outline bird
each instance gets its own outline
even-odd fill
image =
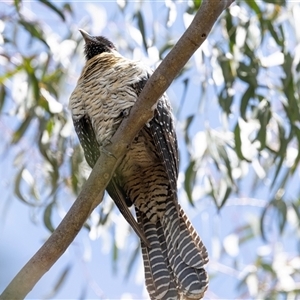
[[[177,182],[179,167],[179,157],[177,140],[172,109],[167,95],[163,94],[157,103],[153,118],[143,127],[135,138],[111,179],[106,189],[120,211],[140,239],[144,266],[145,284],[151,300],[202,299],[208,286],[208,276],[204,266],[208,263],[208,254],[206,248],[178,201]],[[123,119],[127,117],[145,85],[153,72],[150,68],[141,62],[126,58],[119,53],[113,43],[104,36],[93,36],[80,28],[79,30],[85,42],[84,51],[86,61],[76,86],[70,97],[69,105],[71,112],[74,126],[88,164],[92,169],[100,156],[107,154],[105,147],[109,145],[113,136]],[[129,210],[133,204],[136,217]]]

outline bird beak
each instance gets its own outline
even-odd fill
[[[92,41],[94,41],[94,40],[93,36],[92,36],[84,30],[83,29],[79,29],[79,30],[83,37],[86,43],[86,44]]]

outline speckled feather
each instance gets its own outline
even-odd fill
[[[190,223],[177,201],[178,153],[177,142],[170,105],[167,96],[164,95],[159,99],[154,118],[139,132],[115,173],[107,188],[110,195],[115,202],[126,219],[140,237],[142,242],[142,249],[145,271],[146,285],[151,299],[202,299],[208,284],[208,279],[204,267],[208,260],[207,252],[200,238]],[[86,43],[86,53],[87,61],[70,99],[70,106],[72,113],[74,125],[85,154],[88,163],[92,168],[99,156],[112,137],[122,120],[128,113],[151,74],[151,70],[142,64],[125,58],[116,51],[112,43],[100,37],[95,38],[83,33]],[[131,214],[128,207],[134,204],[137,217],[137,222]],[[95,50],[95,44],[101,51]],[[91,40],[93,45],[88,46]]]

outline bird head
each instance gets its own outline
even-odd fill
[[[87,61],[95,56],[104,52],[112,52],[112,50],[116,50],[116,49],[113,43],[111,42],[106,38],[102,36],[92,36],[85,31],[81,29],[79,29],[79,30],[83,37],[85,41],[85,54]]]

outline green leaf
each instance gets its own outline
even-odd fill
[[[117,270],[117,263],[119,254],[118,250],[119,252],[116,242],[115,237],[114,235],[113,244],[113,253],[112,251],[113,259],[113,271],[116,272]]]
[[[73,152],[72,156],[70,160],[70,164],[71,184],[74,194],[78,194],[80,191],[80,186],[79,182],[80,172],[82,170],[79,170],[80,165],[83,160],[83,155],[82,150],[78,144],[73,150]]]
[[[32,58],[24,58],[24,66],[29,78],[29,84],[31,85],[33,92],[34,98],[37,104],[38,102],[39,104],[40,94],[39,82],[35,74],[35,70],[31,65]]]
[[[194,0],[193,2],[195,10],[198,10],[202,3],[202,0]]]
[[[137,17],[138,22],[138,26],[142,36],[144,48],[147,53],[148,45],[147,47],[146,35],[144,23],[144,20],[142,14],[140,10],[138,10],[135,15],[136,19]]]
[[[103,225],[107,222],[108,218],[110,215],[115,205],[114,202],[111,202],[111,204],[107,212],[106,208],[104,213],[104,208],[101,206],[99,214],[100,216],[99,220],[98,225]]]
[[[240,227],[236,230],[239,234],[239,243],[242,244],[254,238],[254,234],[252,226],[248,224],[245,225]]]
[[[56,285],[55,283],[54,291],[57,292],[63,284],[65,281],[68,274],[71,269],[71,267],[72,266],[68,265],[66,267],[58,278]]]
[[[186,77],[183,81],[184,88],[180,102],[179,106],[178,107],[176,115],[176,119],[179,119],[180,113],[181,113],[183,109],[182,110],[185,101],[188,88],[189,83],[189,79],[187,78]]]
[[[11,144],[17,144],[24,135],[32,121],[34,117],[30,110],[26,115],[24,119],[24,120],[13,134],[11,142]]]
[[[196,173],[195,169],[196,161],[192,159],[190,162],[190,163],[185,172],[185,174],[184,187],[189,201],[192,206],[194,206],[194,203],[192,197],[192,193],[195,182],[196,177]]]
[[[8,79],[12,77],[17,73],[25,67],[22,65],[20,65],[14,68],[14,69],[10,71],[7,71],[3,74],[5,75],[0,76],[0,84],[4,84],[4,82]]]
[[[226,80],[226,86],[227,88],[231,88],[235,79],[235,77],[233,74],[232,65],[232,61],[226,58],[224,52],[223,54],[223,50],[220,55],[218,57],[219,63],[222,70],[223,76]]]
[[[65,21],[65,17],[62,11],[61,11],[52,3],[46,0],[39,0],[39,2],[40,2],[47,6],[59,15],[63,21]]]
[[[267,242],[267,239],[265,230],[264,221],[268,210],[271,205],[270,202],[263,210],[260,220],[260,229],[262,237],[265,242]]]
[[[249,160],[245,158],[242,152],[242,146],[241,135],[239,123],[238,121],[237,123],[234,130],[235,148],[236,153],[239,158],[239,159],[244,160],[248,162],[250,162]]]
[[[229,37],[229,49],[232,54],[234,51],[234,49],[233,49],[236,42],[236,27],[233,23],[232,17],[229,11],[227,10],[226,9],[225,17],[226,23],[226,27],[227,33]]]
[[[264,2],[273,4],[274,5],[279,5],[284,6],[286,5],[286,1],[284,0],[264,0]]]
[[[234,183],[234,181],[232,175],[232,169],[230,161],[228,157],[228,155],[226,149],[223,145],[217,145],[218,155],[219,153],[220,158],[224,161],[229,180],[228,183],[233,185]],[[219,164],[218,160],[217,163],[218,164]]]
[[[41,153],[44,157],[50,164],[51,166],[48,171],[48,174],[51,180],[51,191],[49,195],[49,196],[54,195],[59,187],[58,182],[60,177],[59,168],[57,161],[55,157],[51,152],[49,148],[48,149],[46,145],[42,145],[44,146],[40,147],[39,148],[41,152]],[[45,149],[41,151],[42,147]]]
[[[274,177],[270,186],[270,188],[273,188],[279,174],[282,169],[282,167],[284,160],[286,156],[286,151],[289,143],[293,138],[293,133],[291,129],[289,136],[286,139],[285,134],[285,130],[284,125],[279,122],[277,122],[278,126],[279,137],[280,141],[280,147],[276,155],[275,159],[279,158],[279,162],[276,165],[276,170],[274,176]]]
[[[286,224],[287,216],[287,207],[286,203],[282,200],[281,199],[279,200],[275,200],[275,204],[274,206],[276,209],[277,214],[278,218],[278,225],[280,233],[281,235],[283,232],[284,228]]]
[[[54,299],[56,294],[57,294],[62,287],[66,280],[69,273],[71,269],[71,266],[69,265],[67,265],[58,277],[54,286],[50,292],[45,297],[44,295],[44,299]]]
[[[269,273],[270,273],[274,276],[276,276],[276,273],[273,269],[271,264],[266,263],[262,262],[260,265],[262,268],[264,270]]]
[[[245,82],[249,84],[252,88],[256,88],[258,84],[257,83],[257,77],[259,69],[260,69],[258,64],[256,62],[252,61],[250,61],[252,62],[248,65],[242,62],[239,63],[239,67],[237,69],[237,74],[240,79]]]
[[[284,56],[284,62],[282,66],[283,69],[285,73],[285,77],[283,78],[282,79],[283,87],[283,91],[286,97],[287,103],[283,103],[283,106],[291,124],[293,124],[297,123],[300,119],[300,99],[299,95],[296,91],[296,86],[294,82],[292,68],[293,70],[293,60],[294,60],[291,54],[289,53],[285,53]]]
[[[73,9],[70,3],[65,3],[63,6],[64,10],[70,13],[71,14],[73,14]]]
[[[194,119],[195,115],[190,115],[190,116],[186,118],[183,131],[184,133],[184,138],[187,145],[190,145],[190,139],[188,131],[190,126],[192,123]]]
[[[174,46],[174,42],[172,41],[168,41],[160,48],[159,53],[159,57],[162,61],[163,57],[164,59],[163,55],[165,52],[173,48]]]
[[[188,4],[188,8],[187,6],[186,12],[191,15],[194,15],[196,13],[200,6],[202,2],[202,0],[192,0],[194,1],[189,1]]]
[[[255,12],[257,16],[260,16],[261,15],[261,11],[259,7],[255,1],[251,0],[246,0],[245,3]]]
[[[43,32],[40,26],[36,23],[31,23],[26,21],[22,19],[19,19],[18,22],[29,32],[31,36],[36,38],[43,42],[49,49],[49,46],[43,36]]]
[[[20,8],[20,5],[22,1],[20,0],[14,0],[14,4],[17,11],[19,12]]]
[[[293,207],[298,219],[300,225],[300,201],[298,200],[297,202],[293,202],[292,204],[292,208]]]
[[[276,165],[276,170],[274,176],[274,177],[270,186],[270,188],[273,188],[275,184],[275,183],[280,171],[281,171],[281,168],[284,161],[284,157],[282,155],[279,159],[279,161]]]
[[[0,84],[0,114],[3,108],[6,96],[6,90],[4,85],[2,84]]]
[[[231,113],[231,106],[234,98],[232,94],[231,96],[230,94],[227,87],[224,87],[218,96],[219,103],[224,112],[228,115]]]
[[[241,117],[246,121],[247,121],[246,114],[247,109],[250,99],[254,97],[255,91],[253,87],[249,85],[242,97],[241,99],[240,110]]]
[[[271,20],[267,22],[267,25],[270,33],[274,39],[277,44],[282,48],[284,48],[285,39],[282,35],[283,32],[280,29],[279,33],[274,26],[274,22]]]
[[[29,203],[28,202],[23,195],[21,191],[22,174],[25,168],[24,165],[19,171],[16,176],[15,182],[15,186],[14,191],[18,198],[25,203]]]
[[[40,195],[38,191],[37,187],[35,184],[31,186],[30,190],[30,194],[33,198],[34,197],[35,200],[39,201],[40,199]]]
[[[17,174],[15,178],[14,191],[15,194],[20,200],[28,205],[35,207],[37,206],[37,203],[32,202],[25,197],[22,192],[21,189],[22,182],[24,182],[23,175],[24,170],[26,169],[25,166],[22,166]]]
[[[268,212],[270,213],[271,211],[275,212],[275,213],[277,217],[277,226],[280,234],[282,234],[285,226],[286,225],[287,215],[287,206],[285,202],[281,199],[276,199],[269,202],[269,203],[264,209],[261,217],[260,224],[261,233],[264,240],[267,241],[266,232],[264,222],[265,222],[265,218]]]
[[[263,106],[259,111],[258,115],[258,119],[260,123],[260,128],[257,135],[256,139],[259,140],[260,144],[260,150],[264,149],[266,146],[267,127],[272,116],[270,105],[270,103],[266,101],[266,105]]]
[[[227,186],[226,191],[223,197],[220,202],[219,204],[218,202],[218,211],[222,210],[221,209],[225,204],[232,191],[232,188],[229,186]]]
[[[51,232],[53,232],[55,229],[52,223],[51,217],[52,215],[53,207],[55,206],[55,202],[51,202],[51,203],[47,205],[46,209],[44,211],[44,218],[43,216],[44,223],[47,229]]]
[[[298,153],[293,165],[291,169],[291,173],[294,174],[295,170],[296,171],[300,161],[300,151],[298,151]],[[298,127],[294,126],[293,125],[293,130],[295,133],[295,135],[297,139],[298,149],[300,149],[300,131]]]
[[[211,192],[209,194],[213,199],[215,205],[219,210],[219,204],[217,200],[216,194],[215,187],[212,180],[211,176],[207,176],[211,189]]]

